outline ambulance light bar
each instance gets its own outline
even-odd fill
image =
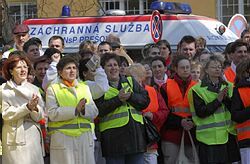
[[[192,13],[192,9],[190,5],[186,3],[181,3],[169,2],[155,1],[151,3],[150,8],[152,11],[155,10],[163,11],[164,13],[179,14],[190,14]]]

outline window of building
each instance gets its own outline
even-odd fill
[[[227,24],[232,16],[233,15],[237,13],[238,13],[238,0],[220,0],[218,5],[219,5],[220,13],[220,15],[219,20],[223,22],[225,24]]]
[[[244,15],[248,21],[249,23],[250,21],[250,0],[244,0]]]
[[[9,15],[15,19],[13,20],[17,23],[21,23],[23,20],[31,18],[37,18],[37,7],[36,3],[27,3],[21,2],[23,3],[17,3],[9,4]]]
[[[116,9],[125,10],[127,15],[132,15],[139,14],[140,12],[139,6],[140,2],[140,0],[100,0],[100,4],[102,5],[104,11],[109,10]],[[143,11],[144,13],[148,13],[148,3],[149,5],[151,1],[152,3],[152,0],[150,0],[150,2],[147,1],[149,0],[142,0],[143,4]]]
[[[250,21],[250,0],[218,0],[217,3],[218,10],[217,11],[218,19],[225,24],[229,24],[228,23],[232,16],[238,13],[243,12],[240,14],[244,15],[247,20]],[[240,8],[244,9],[241,12]]]

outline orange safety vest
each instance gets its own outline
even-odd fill
[[[224,74],[226,78],[226,80],[234,84],[234,82],[236,75],[234,71],[233,71],[231,67],[229,67],[224,70]]]
[[[189,105],[188,98],[187,99],[188,92],[191,87],[196,84],[196,82],[192,80],[189,85],[184,96],[184,98],[179,87],[177,83],[174,79],[168,79],[167,82],[166,88],[168,99],[168,106],[173,114],[180,116],[184,118],[191,116],[191,113],[189,109]]]
[[[250,120],[248,120],[242,123],[238,124],[237,123],[236,129],[237,127],[237,136],[239,141],[246,139],[250,139]],[[238,88],[239,93],[242,101],[245,108],[250,106],[250,96],[249,98],[250,88],[248,87],[246,88]]]
[[[154,87],[153,87],[146,85],[145,88],[145,90],[147,90],[150,100],[150,103],[147,108],[142,111],[144,112],[153,112],[153,113],[158,111],[159,105],[158,100],[157,93]]]

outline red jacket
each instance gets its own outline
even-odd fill
[[[150,112],[152,110],[153,118],[152,123],[156,126],[160,133],[160,130],[163,125],[164,124],[169,113],[169,111],[164,101],[164,100],[159,92],[155,89],[155,93],[157,94],[158,105],[155,105],[159,108],[157,110],[153,109],[146,108],[145,110],[144,108],[144,112],[148,112],[148,111]],[[158,147],[157,143],[152,145],[151,145],[149,149],[157,149]],[[156,94],[149,93],[150,100],[150,102],[152,98],[155,99],[155,98],[151,97]],[[151,91],[147,88],[150,87],[151,89],[154,87],[147,86],[146,88],[148,89],[145,90],[149,91]],[[147,107],[154,106],[149,104],[149,106]]]
[[[182,121],[183,117],[175,114],[171,112],[168,117],[166,122],[164,125],[161,130],[161,136],[163,141],[166,141],[171,142],[176,144],[180,144],[182,135],[183,128],[181,124],[181,119]],[[194,85],[194,83],[191,79],[191,75],[190,78],[184,83],[176,74],[173,79],[177,82],[180,89],[179,90],[182,94],[184,98],[190,88],[190,85]],[[166,87],[167,83],[163,85],[162,86],[160,90],[161,94],[165,101],[165,103],[169,105],[169,100],[168,95],[166,90],[167,86]],[[186,143],[190,143],[189,137],[187,133],[185,136],[185,141]]]

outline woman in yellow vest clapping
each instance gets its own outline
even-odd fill
[[[51,164],[57,164],[61,163],[66,164],[95,164],[94,153],[94,142],[92,132],[91,121],[98,115],[98,111],[94,102],[93,102],[91,93],[88,86],[84,83],[77,80],[78,65],[74,59],[69,56],[65,56],[67,57],[62,58],[57,65],[57,69],[60,79],[57,83],[55,83],[48,87],[47,91],[46,100],[46,104],[49,120],[48,124],[49,134],[51,134],[50,151],[50,158]]]
[[[238,141],[240,149],[241,157],[241,163],[244,164],[250,164],[250,111],[250,63],[250,59],[247,59],[239,64],[236,69],[236,73],[235,86],[233,93],[231,109],[232,111],[232,120],[233,120],[238,123],[236,127],[237,127],[237,133]]]
[[[101,64],[105,71],[107,75],[109,82],[110,87],[108,91],[105,95],[95,101],[99,111],[100,120],[99,127],[101,134],[101,142],[103,155],[106,159],[106,164],[143,164],[143,154],[146,150],[145,132],[141,110],[147,107],[149,103],[149,98],[147,92],[131,77],[125,77],[119,76],[119,57],[115,54],[111,53],[107,53],[102,56]]]
[[[231,120],[230,108],[233,85],[231,83],[227,82],[222,79],[223,69],[223,63],[219,56],[214,55],[210,57],[208,62],[204,65],[204,75],[202,81],[191,88],[189,92],[188,97],[190,105],[190,110],[192,114],[192,118],[196,126],[196,137],[199,142],[199,153],[198,151],[200,162],[201,164],[220,163],[229,163],[236,162],[240,160],[240,156],[235,137],[236,134],[235,129]]]

